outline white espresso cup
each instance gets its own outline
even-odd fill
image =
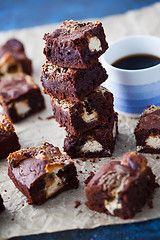
[[[123,38],[112,43],[106,53],[101,56],[102,65],[106,68],[109,77],[103,85],[113,93],[114,97],[114,104],[115,110],[119,113],[126,115],[130,117],[138,117],[146,107],[148,105],[153,105],[160,106],[160,64],[147,68],[135,70],[128,70],[122,69],[112,66],[113,63],[119,59],[130,55],[141,54],[145,54],[152,55],[156,56],[160,58],[160,38],[152,36],[139,35],[137,36],[132,36]]]

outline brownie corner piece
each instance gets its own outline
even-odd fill
[[[52,61],[56,65],[61,67],[82,68],[86,68],[93,63],[107,50],[108,46],[107,42],[106,42],[104,30],[101,22],[97,21],[94,23],[90,22],[84,23],[76,21],[70,20],[65,20],[60,28],[56,29],[54,32],[45,34],[44,39],[46,42],[44,49],[44,53],[49,61]]]
[[[0,103],[2,107],[3,111],[4,114],[14,123],[18,122],[23,119],[31,115],[40,111],[45,108],[44,98],[43,97],[40,90],[39,86],[36,84],[31,76],[24,73],[16,73],[18,74],[14,74],[7,76],[5,76],[1,82],[0,80]]]
[[[0,115],[0,159],[6,157],[12,152],[20,149],[19,139],[18,138],[12,123],[5,115],[1,114]]]
[[[108,119],[106,123],[100,125],[90,130],[85,132],[78,136],[73,136],[67,135],[67,136],[64,140],[64,150],[69,156],[73,158],[80,157],[105,157],[112,156],[112,154],[114,150],[116,139],[118,132],[118,115],[115,111]]]
[[[151,105],[153,106],[148,106],[148,108],[144,110],[140,117],[136,127],[134,131],[135,136],[136,140],[137,151],[139,152],[150,153],[160,153],[160,108],[159,106]]]
[[[32,61],[26,56],[24,47],[22,43],[19,40],[15,39],[9,39],[5,44],[0,47],[0,74],[1,78],[7,74],[11,74],[15,73],[24,72],[30,75],[32,74]]]
[[[5,207],[3,203],[3,200],[0,193],[0,214],[5,208]]]
[[[79,184],[77,177],[77,173],[76,168],[73,161],[66,155],[62,155],[58,147],[55,147],[51,144],[46,142],[38,147],[27,148],[13,153],[9,155],[8,160],[9,161],[8,174],[11,179],[15,185],[27,198],[29,204],[35,204],[39,205],[45,202],[49,198],[56,195],[61,192],[68,189],[77,188]]]
[[[135,152],[129,152],[124,154],[121,161],[112,161],[104,165],[92,178],[87,185],[85,191],[87,199],[86,204],[89,209],[115,216],[117,216],[123,219],[132,218],[134,217],[136,213],[140,212],[145,203],[152,201],[154,191],[158,184],[155,181],[155,176],[149,166],[147,166],[147,159],[139,153]]]

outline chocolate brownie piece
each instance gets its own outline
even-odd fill
[[[134,132],[136,140],[137,151],[147,153],[160,153],[160,107],[153,105],[145,109],[141,115]]]
[[[102,124],[88,131],[83,133],[79,136],[67,136],[64,141],[64,150],[69,156],[73,158],[83,157],[102,157],[111,156],[114,150],[115,142],[118,131],[118,118],[117,113],[113,113],[111,117],[109,117],[107,123]]]
[[[5,74],[11,74],[15,73],[24,72],[30,75],[32,74],[32,63],[30,59],[28,59],[25,53],[24,47],[22,43],[19,41],[15,39],[10,39],[10,40],[6,42],[3,46],[0,47],[0,75],[2,79]]]
[[[20,74],[15,74],[7,76],[0,83],[0,105],[1,103],[3,109],[3,113],[15,123],[27,117],[28,116],[41,110],[44,108],[44,99],[40,91],[40,89],[35,83],[32,77],[24,73],[18,73]]]
[[[3,203],[3,200],[0,194],[0,214],[5,208],[5,207]]]
[[[54,31],[55,32],[45,34],[44,39],[46,42],[44,50],[44,53],[49,61],[52,61],[53,64],[61,67],[78,68],[88,68],[88,66],[92,64],[107,50],[108,46],[107,41],[106,43],[104,31],[101,22],[97,21],[95,24],[91,22],[83,23],[76,21],[70,20],[66,20],[68,21],[64,21],[62,26]]]
[[[43,66],[43,70],[41,76],[41,81],[44,88],[44,93],[48,94],[51,96],[60,100],[64,99],[69,100],[75,101],[76,102],[82,99],[107,79],[108,75],[107,75],[105,70],[102,66],[100,62],[97,61],[87,69],[81,69],[63,68],[53,65],[51,62],[47,61]]]
[[[101,87],[98,87],[82,100],[78,102],[77,103],[73,101],[59,100],[52,97],[51,98],[51,103],[53,110],[55,118],[59,123],[60,125],[61,126],[66,128],[70,135],[79,135],[86,131],[91,129],[99,125],[103,122],[107,122],[108,116],[110,116],[113,112],[113,94],[110,92],[105,88],[100,86]]]
[[[39,147],[25,148],[27,149],[20,150],[9,155],[8,160],[9,161],[8,174],[11,179],[15,185],[27,198],[29,204],[35,204],[39,205],[45,202],[49,198],[56,195],[61,192],[68,189],[77,188],[79,183],[77,177],[77,173],[76,168],[73,161],[66,155],[62,155],[58,147],[54,147],[53,145],[46,142]]]
[[[138,153],[134,152],[130,152],[123,155],[122,161],[112,161],[102,167],[90,181],[86,187],[85,191],[87,199],[86,206],[92,210],[112,215],[117,216],[123,219],[132,218],[137,212],[141,211],[141,209],[147,201],[151,205],[152,198],[154,191],[158,184],[155,183],[155,176],[152,171],[150,167],[147,166],[147,161],[145,157]]]
[[[18,138],[15,132],[15,130],[12,123],[5,115],[1,114],[0,115],[0,159],[6,157],[12,152],[20,149],[20,146]]]

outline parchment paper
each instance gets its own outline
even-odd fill
[[[85,205],[84,187],[85,187],[84,181],[88,176],[91,171],[95,172],[104,164],[114,159],[120,160],[123,154],[128,151],[135,151],[136,149],[134,136],[133,132],[138,119],[131,119],[123,116],[119,116],[119,133],[113,157],[107,158],[96,159],[95,163],[91,163],[93,159],[88,159],[85,163],[79,158],[79,164],[75,163],[79,171],[83,173],[78,172],[78,177],[80,181],[79,189],[67,191],[49,200],[41,206],[31,206],[26,203],[26,197],[19,192],[7,175],[7,160],[0,160],[0,192],[2,195],[6,209],[0,216],[0,239],[9,238],[14,236],[34,234],[59,231],[70,229],[83,228],[94,228],[101,225],[105,225],[132,222],[143,221],[155,218],[160,217],[160,189],[157,189],[153,199],[154,207],[152,210],[146,205],[142,212],[137,214],[132,220],[122,220],[116,217],[112,217],[89,210]],[[125,14],[101,19],[106,32],[108,42],[111,43],[112,41],[127,35],[144,34],[148,34],[160,36],[160,2],[147,8],[136,11],[132,11]],[[39,146],[42,142],[47,141],[59,147],[63,152],[63,142],[65,135],[64,129],[59,127],[58,123],[53,119],[47,120],[46,117],[51,116],[52,112],[48,96],[45,96],[46,106],[45,110],[15,125],[16,131],[19,137],[22,148],[29,146]],[[42,38],[45,32],[50,32],[61,24],[56,24],[39,27],[0,33],[0,44],[2,44],[11,37],[15,37],[22,41],[25,45],[27,55],[33,60],[34,70],[34,80],[41,86],[39,78],[42,69],[41,67],[45,59],[42,53],[44,45]],[[156,175],[158,183],[160,183],[160,159],[156,159],[156,155],[146,154],[149,164]],[[74,209],[75,201],[80,201],[81,205]],[[38,117],[42,117],[41,121]]]

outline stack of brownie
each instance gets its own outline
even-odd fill
[[[113,103],[113,94],[103,87],[99,85],[104,82],[108,76],[98,59],[107,49],[108,45],[106,41],[104,31],[101,22],[97,22],[94,24],[90,22],[86,23],[82,23],[71,20],[69,21],[65,21],[61,27],[53,32],[44,35],[44,39],[46,42],[44,49],[44,53],[47,59],[43,67],[41,77],[41,81],[44,88],[44,93],[50,95],[51,103],[55,118],[59,122],[60,126],[65,127],[67,132],[67,136],[64,141],[64,151],[72,157],[94,157],[111,156],[114,149],[115,141],[118,130],[117,129],[117,113],[114,112]]]

